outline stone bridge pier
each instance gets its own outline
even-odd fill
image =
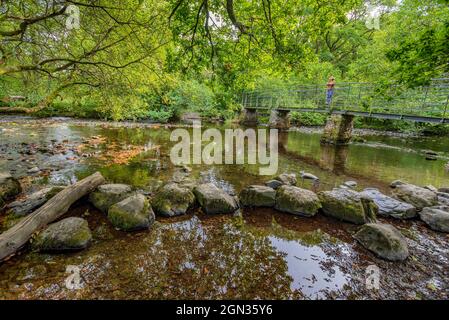
[[[269,126],[270,128],[274,128],[282,130],[288,130],[290,127],[290,123],[289,112],[291,111],[285,110],[280,110],[272,109],[270,115],[269,122]]]
[[[327,120],[321,139],[321,143],[324,144],[345,145],[348,144],[351,139],[352,135],[353,125],[354,116],[350,115],[337,115],[335,114],[330,116]]]
[[[240,122],[242,125],[249,126],[255,126],[259,123],[258,122],[257,116],[258,118],[257,110],[255,109],[244,109],[242,118]]]

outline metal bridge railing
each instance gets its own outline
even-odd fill
[[[333,97],[330,104],[326,105],[326,86],[321,84],[317,85],[299,85],[280,89],[259,91],[259,90],[250,91],[242,93],[242,107],[252,109],[274,109],[303,110],[326,112],[337,110],[344,111],[401,115],[441,118],[449,118],[449,77],[439,79],[433,79],[429,85],[413,88],[409,88],[401,84],[379,85],[367,83],[340,83],[335,86]]]

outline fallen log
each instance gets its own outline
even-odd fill
[[[35,232],[58,218],[68,211],[69,207],[75,202],[85,195],[92,191],[97,187],[105,182],[103,176],[98,172],[64,189],[49,200],[41,207],[23,219],[17,224],[0,235],[0,261],[1,261],[13,254],[25,244],[26,244],[33,234]]]

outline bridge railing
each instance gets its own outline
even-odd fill
[[[449,78],[433,79],[429,85],[413,88],[409,88],[401,84],[378,85],[367,83],[339,83],[335,87],[330,105],[326,103],[326,86],[322,84],[316,85],[299,85],[280,89],[247,91],[242,94],[242,104],[244,108],[267,109],[280,109],[327,112],[334,110],[416,116],[443,118],[449,118]]]

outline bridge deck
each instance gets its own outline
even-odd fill
[[[411,89],[399,84],[395,84],[386,86],[363,83],[343,83],[335,87],[333,97],[330,104],[326,104],[326,87],[322,85],[303,85],[274,90],[244,92],[242,96],[242,106],[246,109],[269,110],[274,109],[278,110],[304,112],[315,112],[339,114],[348,114],[365,117],[384,119],[404,120],[435,123],[449,123],[449,78],[433,79],[429,86],[423,86]]]

